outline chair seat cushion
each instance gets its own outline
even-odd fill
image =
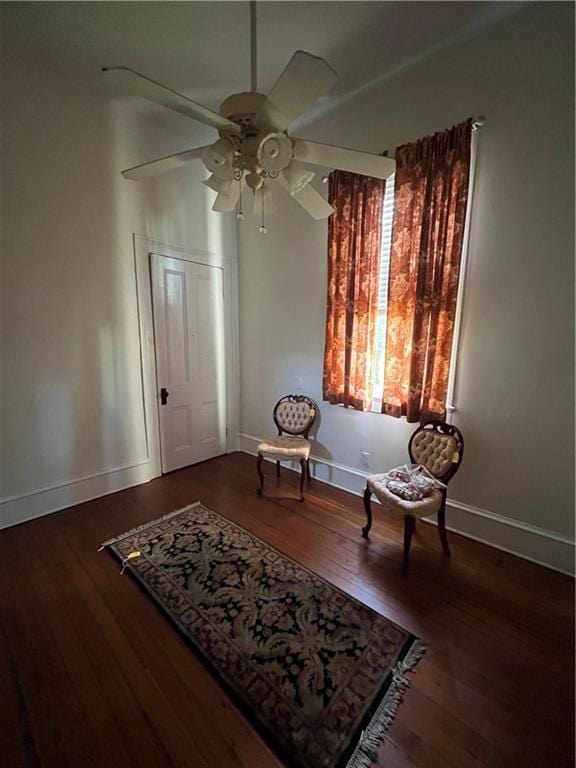
[[[437,489],[433,489],[430,494],[419,500],[413,501],[407,500],[400,497],[393,493],[385,486],[389,479],[386,474],[373,475],[368,477],[367,482],[368,486],[382,504],[388,511],[400,514],[409,515],[416,517],[426,517],[437,513],[440,508],[442,500],[442,492]]]
[[[308,459],[311,447],[310,442],[302,437],[282,435],[265,442],[258,444],[258,453],[266,457],[278,461],[296,459]]]

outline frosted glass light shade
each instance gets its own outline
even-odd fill
[[[206,147],[202,154],[202,160],[207,169],[218,178],[224,180],[228,180],[233,178],[233,159],[234,151],[232,143],[226,139],[221,138],[212,145]]]
[[[284,170],[283,174],[289,193],[293,196],[303,189],[315,176],[315,172],[310,170],[303,165],[295,161],[294,161]]]
[[[209,178],[203,181],[202,183],[209,188],[217,192],[229,193],[233,182],[230,180],[218,178],[214,173]]]
[[[279,132],[275,132],[269,134],[263,138],[258,147],[257,154],[258,162],[261,168],[268,172],[277,172],[283,169],[289,164],[292,157],[292,143],[286,134]]]
[[[270,187],[265,183],[261,188],[255,191],[254,198],[253,214],[260,215],[263,213],[267,215],[275,213],[277,209],[272,197],[272,193]]]

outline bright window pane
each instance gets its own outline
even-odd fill
[[[381,408],[384,382],[384,366],[386,347],[386,325],[388,290],[392,230],[394,207],[394,174],[386,180],[385,193],[383,203],[380,266],[379,272],[378,313],[375,334],[375,351],[372,410],[380,412]]]

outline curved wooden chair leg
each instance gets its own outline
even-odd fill
[[[372,516],[371,503],[370,501],[372,492],[367,484],[364,494],[363,499],[364,503],[364,507],[367,519],[367,523],[362,529],[362,536],[367,539],[370,530],[372,525]]]
[[[310,483],[312,479],[309,459],[306,460],[307,475],[307,479],[308,483]]]
[[[445,555],[449,557],[451,554],[448,542],[446,529],[445,524],[446,501],[444,498],[442,504],[437,516],[438,528],[441,542],[443,549]]]
[[[262,464],[263,458],[261,454],[258,454],[257,461],[257,472],[260,482],[260,486],[257,490],[257,495],[262,495],[264,484],[264,479],[262,469]]]
[[[416,521],[414,517],[410,515],[404,515],[404,550],[402,566],[402,574],[407,576],[411,541],[415,526]]]
[[[280,465],[280,461],[276,461],[276,475],[278,479],[280,476],[280,469],[281,469]]]
[[[300,501],[304,502],[304,497],[303,493],[304,483],[307,471],[306,466],[306,459],[300,459],[301,472],[300,483]]]

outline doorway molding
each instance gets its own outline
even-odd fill
[[[220,268],[223,272],[226,393],[226,453],[238,451],[239,413],[238,302],[237,255],[226,255],[162,242],[140,234],[134,234],[133,238],[139,330],[142,392],[147,452],[149,463],[149,480],[162,475],[159,416],[157,390],[156,363],[152,300],[152,287],[150,253]]]

